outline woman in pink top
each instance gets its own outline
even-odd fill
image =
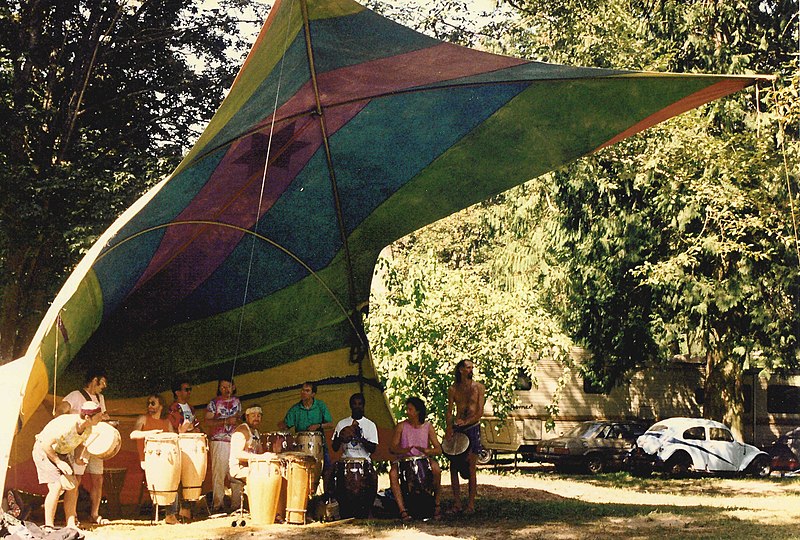
[[[432,457],[442,454],[442,448],[431,423],[425,421],[426,409],[423,401],[417,397],[410,397],[406,401],[407,420],[402,421],[396,426],[390,448],[390,452],[398,458],[417,456],[427,456],[433,473],[435,501],[434,519],[441,519],[440,502],[441,472],[438,462]],[[408,522],[411,518],[406,509],[400,484],[398,461],[393,461],[389,472],[391,488],[399,509],[401,519]]]

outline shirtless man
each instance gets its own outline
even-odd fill
[[[457,365],[455,371],[455,382],[448,390],[448,404],[446,418],[446,428],[445,439],[453,438],[455,432],[464,433],[469,439],[469,446],[467,452],[467,462],[469,470],[469,478],[468,482],[469,492],[468,504],[465,509],[466,513],[473,513],[475,509],[475,500],[477,493],[476,469],[478,455],[481,450],[479,422],[483,413],[485,401],[485,388],[483,384],[473,381],[473,375],[474,363],[470,360],[462,360]],[[452,466],[450,472],[454,503],[451,513],[458,513],[462,512],[461,503],[458,467]]]

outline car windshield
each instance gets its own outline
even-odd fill
[[[604,424],[592,422],[585,422],[576,426],[572,429],[564,434],[562,437],[569,438],[592,438],[598,431],[604,427]]]

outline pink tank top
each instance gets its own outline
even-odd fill
[[[414,428],[410,423],[406,421],[403,426],[403,429],[401,433],[400,444],[401,448],[409,448],[413,446],[418,446],[424,448],[428,448],[428,435],[429,431],[428,422],[424,423],[417,428]],[[411,456],[418,456],[425,455],[417,448],[412,448],[408,455]]]

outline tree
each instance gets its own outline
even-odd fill
[[[566,321],[573,334],[596,353],[585,369],[595,380],[609,386],[623,380],[631,368],[652,359],[669,358],[678,353],[701,356],[707,361],[704,415],[740,427],[742,407],[741,375],[744,368],[777,369],[798,366],[798,285],[800,279],[794,209],[797,205],[797,124],[790,124],[797,116],[796,63],[790,59],[797,40],[796,2],[660,2],[623,2],[640,24],[638,34],[653,41],[640,59],[676,71],[693,70],[735,72],[745,69],[780,72],[787,77],[759,95],[743,94],[687,114],[634,139],[578,163],[558,175],[554,199],[563,212],[562,224],[567,232],[560,254],[570,276],[571,303],[578,307]],[[573,46],[579,55],[591,53],[580,41]],[[558,34],[570,36],[569,20],[566,28]],[[607,7],[620,2],[597,2]]]
[[[455,364],[462,359],[472,359],[476,365],[476,377],[484,383],[495,414],[502,418],[510,411],[515,399],[513,390],[521,371],[535,381],[536,359],[545,354],[567,363],[571,343],[540,303],[535,289],[504,290],[498,286],[500,282],[488,279],[488,267],[492,262],[489,252],[497,246],[490,239],[495,232],[489,221],[493,203],[472,208],[441,221],[392,245],[390,255],[379,262],[380,285],[373,290],[367,327],[376,365],[385,383],[391,408],[398,417],[403,414],[405,399],[416,394],[426,400],[432,418],[444,429],[448,387],[453,383]]]
[[[51,300],[73,265],[103,230],[144,191],[172,169],[197,134],[197,127],[210,118],[232,79],[234,67],[227,55],[241,47],[235,15],[252,2],[248,0],[231,0],[214,9],[202,9],[190,0],[1,0],[0,5],[0,97],[5,125],[0,149],[0,362],[6,362],[22,354]]]

